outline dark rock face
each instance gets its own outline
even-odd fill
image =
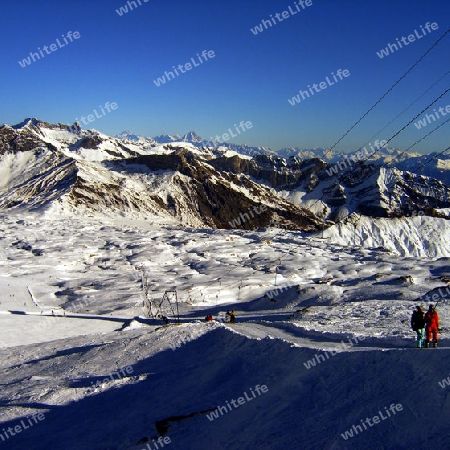
[[[94,135],[94,136],[85,137],[81,139],[71,146],[70,147],[71,151],[79,148],[92,149],[98,149],[100,144],[104,141],[98,136]]]
[[[312,175],[323,169],[327,164],[321,160],[317,159],[302,162],[296,158],[291,158],[287,161],[283,158],[275,157],[271,155],[255,155],[251,160],[242,158],[236,155],[232,157],[221,157],[213,160],[209,163],[218,170],[230,172],[234,174],[244,174],[248,175],[257,181],[264,181],[269,183],[272,187],[276,188],[293,189],[299,186],[306,180],[311,180]]]
[[[450,188],[438,180],[415,174],[377,165],[362,163],[335,175],[335,184],[330,188],[321,188],[319,184],[317,196],[330,207],[332,216],[336,213],[337,208],[348,205],[351,201],[351,210],[372,217],[397,217],[410,216],[420,211],[427,215],[436,208],[450,208]]]
[[[53,150],[57,150],[50,144],[46,143],[28,128],[18,131],[11,127],[5,125],[0,128],[0,155],[4,155],[6,153],[14,153],[32,151],[39,148],[47,148]]]
[[[255,229],[268,226],[275,220],[287,228],[311,231],[318,229],[323,224],[312,213],[278,197],[265,187],[254,182],[247,177],[233,173],[224,173],[213,168],[210,160],[207,165],[195,155],[183,148],[170,154],[162,155],[147,155],[121,161],[129,172],[138,167],[144,166],[153,171],[162,170],[176,171],[190,178],[189,182],[184,181],[179,178],[174,180],[190,201],[192,209],[203,221],[207,226],[222,228],[232,228]],[[235,188],[240,186],[247,188],[266,205],[272,202],[273,206],[261,207],[261,203],[248,197],[242,192]],[[181,209],[185,203],[173,197],[168,207],[173,210],[175,215],[181,214]],[[234,157],[228,159],[233,161],[237,161]]]

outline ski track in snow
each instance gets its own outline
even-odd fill
[[[1,416],[2,428],[13,427],[30,414],[43,412],[46,420],[0,443],[7,449],[143,450],[145,438],[158,437],[157,421],[167,420],[168,449],[420,449],[433,440],[433,449],[449,449],[450,440],[445,430],[450,407],[447,390],[438,385],[450,372],[448,332],[450,312],[445,298],[440,305],[442,336],[439,350],[417,350],[408,320],[415,305],[430,303],[424,297],[432,290],[444,292],[447,285],[440,277],[449,274],[448,258],[439,253],[433,258],[419,256],[399,256],[398,249],[373,249],[350,245],[355,237],[341,232],[325,239],[279,230],[261,232],[192,229],[106,219],[11,214],[3,216],[0,238]],[[178,290],[182,325],[167,326],[138,317],[144,314],[140,268],[146,268],[151,299],[160,300],[165,290]],[[403,404],[403,412],[346,441],[340,434],[393,403]],[[268,385],[268,392],[211,421],[205,414],[259,385]],[[236,309],[238,317],[236,326],[222,323],[225,309]],[[217,321],[207,324],[201,319],[210,312]],[[132,371],[124,376],[116,375],[126,368]]]

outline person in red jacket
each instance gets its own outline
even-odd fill
[[[425,315],[426,331],[426,338],[425,347],[429,347],[430,341],[433,341],[433,347],[437,347],[438,336],[439,322],[439,317],[437,312],[434,307],[431,303],[427,312]]]

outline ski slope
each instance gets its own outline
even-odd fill
[[[448,257],[401,256],[385,248],[371,248],[279,230],[257,232],[185,229],[142,222],[122,222],[104,218],[48,217],[37,215],[4,215],[0,241],[0,304],[1,406],[0,445],[7,449],[134,450],[163,448],[174,449],[395,449],[450,448],[447,430],[450,385],[442,387],[450,372]],[[409,321],[414,305],[431,303],[432,294],[439,295],[442,335],[438,349],[416,349]],[[145,319],[141,285],[141,268],[147,274],[151,299],[160,300],[165,290],[177,289],[180,302],[180,325],[163,326],[162,322]],[[237,310],[237,324],[224,324],[224,313],[228,308]],[[35,417],[45,418],[13,435],[7,432]],[[402,410],[387,418],[390,405],[401,405]],[[209,324],[201,319],[210,312],[216,320]],[[363,421],[381,415],[386,418],[377,423]],[[171,310],[162,310],[173,319]]]

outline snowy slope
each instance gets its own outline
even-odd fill
[[[326,352],[276,339],[250,339],[226,329],[224,325],[208,325],[199,323],[164,329],[145,328],[65,341],[54,341],[47,346],[22,347],[20,361],[8,350],[1,351],[8,360],[2,380],[8,386],[1,392],[4,398],[15,397],[3,422],[3,427],[16,426],[24,416],[38,411],[45,415],[45,420],[11,438],[4,448],[63,449],[144,449],[149,438],[169,437],[169,449],[192,449],[264,448],[347,449],[387,448],[392,449],[421,448],[431,441],[435,449],[446,449],[449,443],[445,428],[449,408],[445,392],[437,383],[447,376],[450,367],[445,358],[448,349],[421,351],[413,348],[384,351],[361,344],[333,356]],[[341,435],[361,421],[385,411],[393,404],[401,404],[402,412],[351,438],[344,439]],[[314,367],[306,368],[306,364],[320,355],[325,359]],[[220,405],[222,409],[215,420],[211,414]],[[257,386],[266,386],[265,392],[257,394]],[[245,401],[239,406],[236,402],[240,396]],[[21,392],[16,387],[20,380]]]
[[[0,240],[0,280],[1,430],[16,427],[33,414],[44,414],[42,421],[0,442],[6,449],[137,450],[158,448],[147,439],[171,439],[164,448],[183,449],[421,449],[432,443],[435,450],[447,449],[450,443],[446,430],[449,411],[447,387],[439,384],[449,375],[450,286],[448,257],[400,255],[391,251],[357,246],[347,234],[314,237],[284,230],[253,231],[197,230],[124,219],[51,217],[47,215],[11,213],[3,216]],[[441,332],[440,349],[416,350],[408,319],[416,304],[430,304],[433,293],[440,298]],[[144,267],[152,299],[159,302],[165,290],[177,289],[181,325],[162,326],[162,321],[144,319],[140,269]],[[402,410],[351,437],[344,434],[362,421],[385,412],[393,404],[402,406]],[[235,308],[239,322],[233,326],[222,323],[225,309]],[[209,312],[217,321],[207,325],[201,320]],[[175,321],[175,314],[166,306],[162,311]],[[432,227],[434,218],[417,218]]]
[[[324,236],[333,242],[343,244],[351,242],[355,245],[370,248],[382,247],[397,255],[416,257],[450,257],[450,221],[443,219],[424,216],[407,217],[396,219],[374,219],[355,215],[345,222],[325,230]]]

